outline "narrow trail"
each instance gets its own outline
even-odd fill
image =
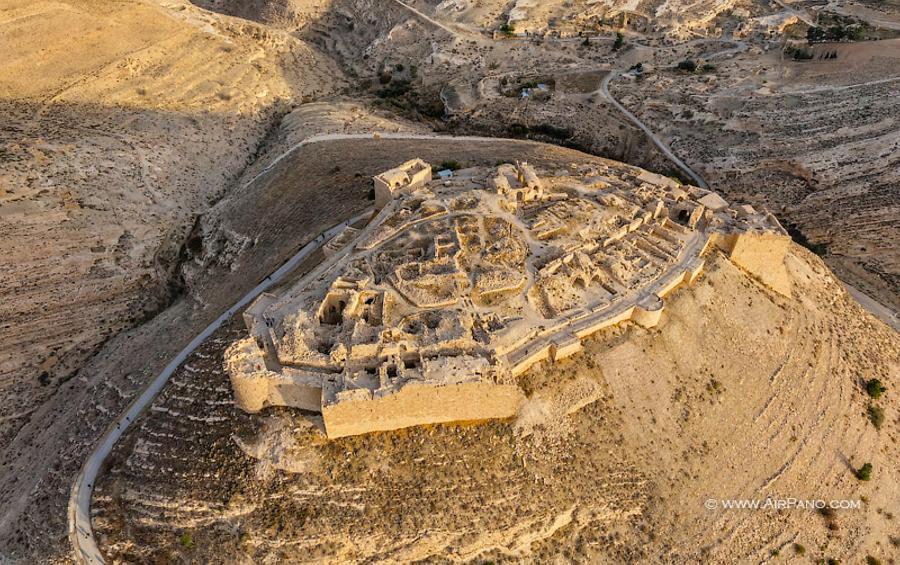
[[[463,35],[459,32],[450,28],[444,24],[438,21],[417,9],[399,0],[393,0],[394,3],[415,15],[424,21],[448,33],[457,38]]]
[[[604,78],[601,84],[601,90],[606,99],[610,101],[625,117],[646,134],[648,138],[652,141],[663,154],[694,181],[697,186],[705,189],[709,189],[709,185],[705,180],[678,157],[654,132],[632,113],[613,97],[609,91],[609,83],[622,72],[619,70],[613,70]]]

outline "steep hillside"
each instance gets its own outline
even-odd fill
[[[531,396],[515,421],[469,426],[439,426],[325,441],[312,418],[290,410],[273,410],[252,417],[234,408],[220,360],[225,346],[244,332],[237,321],[221,331],[186,363],[146,417],[118,449],[96,495],[96,525],[109,558],[134,561],[188,559],[204,561],[226,552],[250,561],[308,558],[348,561],[430,559],[449,556],[462,560],[547,559],[735,562],[765,560],[778,551],[792,556],[794,542],[805,546],[811,558],[897,555],[890,510],[899,504],[896,402],[883,400],[887,420],[879,432],[867,420],[861,378],[879,377],[893,391],[900,375],[900,339],[853,303],[816,257],[797,247],[786,261],[795,288],[792,300],[769,292],[721,257],[711,257],[711,268],[695,287],[678,290],[660,328],[649,331],[630,326],[593,339],[584,353],[558,365],[547,365],[527,373],[522,383]],[[813,510],[767,511],[708,510],[707,499],[758,499],[775,498],[865,500],[861,508],[823,516]],[[876,471],[870,484],[857,481],[852,471],[870,461]]]
[[[5,445],[30,414],[108,338],[160,308],[179,288],[174,276],[181,247],[198,214],[222,195],[252,158],[273,122],[293,104],[334,91],[341,75],[329,61],[296,39],[243,22],[211,17],[187,4],[113,3],[74,0],[70,2],[7,2],[0,10],[0,106],[5,120],[0,135],[0,242],[5,251],[0,272],[0,412],[0,446]]]
[[[900,122],[897,118],[900,98],[900,76],[885,70],[896,70],[900,61],[900,39],[850,44],[822,44],[811,47],[812,61],[794,61],[776,51],[763,56],[749,53],[728,61],[714,61],[714,71],[686,73],[659,67],[639,82],[619,82],[613,90],[628,107],[672,140],[673,148],[708,175],[708,180],[736,199],[767,205],[801,233],[841,277],[896,311],[900,309],[900,224],[897,220],[900,209]],[[836,58],[822,59],[824,53],[834,53]]]

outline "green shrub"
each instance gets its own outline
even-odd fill
[[[869,396],[874,399],[878,399],[883,394],[886,389],[881,381],[876,378],[872,378],[874,379],[869,379],[866,383],[866,391]]]
[[[386,99],[396,98],[404,95],[408,93],[412,90],[411,82],[406,80],[399,80],[390,83],[387,87],[377,92],[376,95],[381,98]]]
[[[871,463],[866,463],[857,470],[855,474],[857,479],[861,481],[869,481],[871,478],[873,467]]]
[[[697,63],[691,59],[687,59],[680,62],[676,65],[676,69],[692,73],[696,71],[697,67]]]
[[[529,129],[534,133],[544,135],[558,139],[569,139],[573,134],[570,129],[555,126],[551,124],[541,123]]]
[[[866,555],[866,564],[869,565],[881,565],[881,561],[878,559],[870,555]]]
[[[448,170],[455,171],[461,169],[462,165],[458,161],[454,160],[445,160],[439,165],[438,170]]]
[[[806,549],[803,545],[798,543],[794,543],[793,545],[793,549],[795,554],[801,556],[805,555],[806,551]]]
[[[613,45],[613,50],[616,51],[620,50],[624,45],[624,35],[620,32],[616,32],[616,38]]]
[[[186,548],[192,548],[194,545],[194,541],[191,532],[184,532],[180,537],[179,541],[182,546]]]
[[[825,40],[825,31],[821,28],[817,26],[813,26],[807,29],[807,42],[812,43]]]
[[[868,408],[868,417],[871,422],[875,427],[875,428],[880,430],[885,418],[883,409],[879,406],[872,404]]]

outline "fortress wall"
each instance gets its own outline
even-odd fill
[[[657,290],[656,295],[663,299],[666,296],[683,283],[690,279],[690,271],[685,271],[672,277],[664,286]]]
[[[535,344],[529,347],[529,353],[524,357],[518,361],[515,365],[511,367],[511,372],[514,377],[523,373],[536,363],[550,358],[551,345],[545,341],[539,345]]]
[[[610,318],[598,320],[591,324],[575,329],[575,333],[580,339],[584,339],[594,334],[603,329],[631,319],[634,307],[628,308],[619,314]]]
[[[659,324],[664,307],[664,302],[658,298],[655,300],[648,300],[649,304],[645,305],[640,305],[634,308],[632,317],[632,321],[645,328],[652,328]]]
[[[327,437],[332,438],[356,435],[379,431],[386,431],[427,424],[472,421],[500,418],[509,418],[515,415],[522,400],[522,393],[515,384],[502,385],[489,381],[474,381],[444,385],[410,382],[395,393],[376,398],[346,399],[336,404],[326,403],[322,411]]]
[[[230,377],[236,406],[247,412],[255,413],[268,406],[287,406],[316,411],[321,410],[321,377],[288,368],[281,372],[267,370],[264,356],[253,337],[247,337],[233,344],[225,353],[225,367]]]
[[[268,397],[269,385],[272,374],[267,371],[255,371],[255,372],[235,374],[231,373],[231,383],[234,394],[235,404],[241,409],[249,413],[255,413],[265,408]]]
[[[646,298],[637,305],[626,309],[617,315],[586,323],[575,323],[570,338],[562,337],[553,339],[551,343],[541,346],[535,345],[533,350],[529,346],[529,353],[517,361],[510,369],[514,377],[521,375],[539,361],[548,360],[557,361],[575,355],[583,349],[583,340],[604,329],[629,320],[646,328],[652,328],[659,324],[664,307],[662,298],[683,284],[692,284],[701,274],[705,264],[704,260],[697,258],[689,264],[687,269],[675,275],[653,296]]]
[[[274,374],[266,370],[265,360],[253,337],[247,337],[236,342],[225,351],[225,368],[230,377],[236,405],[245,411],[250,413],[257,412],[265,406],[268,395],[269,382]]]
[[[785,296],[790,296],[791,290],[790,278],[784,265],[784,259],[791,245],[791,240],[789,236],[771,232],[760,233],[754,232],[722,235],[716,236],[715,244],[725,251],[731,261],[773,290]]]
[[[266,405],[277,406],[287,406],[317,412],[321,411],[322,399],[322,390],[321,377],[295,372],[285,368],[285,373],[270,373],[274,378],[269,379],[266,401]]]
[[[576,354],[583,350],[583,345],[581,341],[576,335],[573,334],[566,337],[555,339],[551,345],[550,350],[551,357],[554,362],[567,358]]]

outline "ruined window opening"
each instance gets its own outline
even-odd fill
[[[398,374],[397,367],[393,365],[388,367],[387,368],[387,374],[388,378],[393,379],[397,378]]]
[[[328,307],[323,314],[320,320],[321,323],[327,325],[340,325],[343,321],[343,309],[345,304],[342,300],[340,303],[340,311],[333,305],[328,306]]]

